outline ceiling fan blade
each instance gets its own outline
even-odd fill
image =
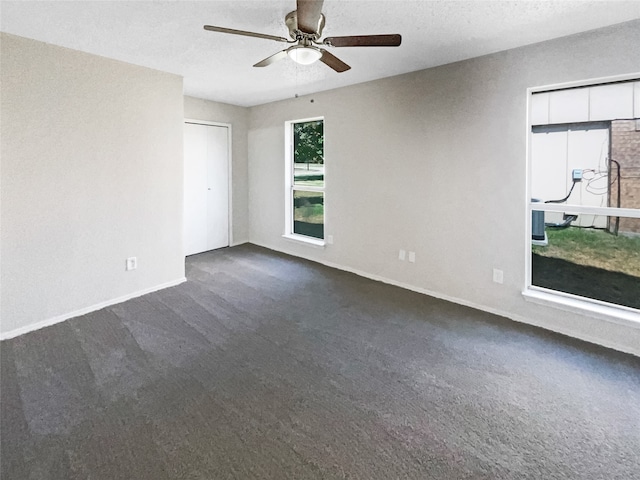
[[[321,61],[336,71],[336,72],[341,73],[350,69],[351,67],[324,49],[320,49],[322,52],[322,56],[319,61]]]
[[[272,40],[283,42],[290,42],[286,38],[282,37],[252,32],[221,27],[213,26],[209,25],[205,25],[204,28],[206,30],[215,32],[232,34],[246,36],[260,38]]]
[[[309,34],[318,33],[322,10],[323,0],[297,0],[297,25],[299,30]]]
[[[283,50],[283,51],[278,52],[253,65],[255,67],[264,67],[276,62],[286,57],[287,57],[287,50]]]
[[[395,47],[401,45],[401,35],[397,34],[387,34],[385,35],[374,35],[352,36],[326,37],[323,42],[326,45],[334,47],[349,47],[384,46]]]

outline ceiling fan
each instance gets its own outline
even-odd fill
[[[401,35],[397,34],[350,36],[328,37],[320,41],[325,23],[325,17],[321,12],[324,0],[297,0],[297,10],[291,12],[285,16],[285,23],[289,30],[290,40],[284,37],[208,25],[203,26],[205,30],[217,32],[254,37],[288,43],[293,45],[255,64],[254,67],[265,67],[288,56],[299,64],[307,65],[319,60],[338,72],[348,71],[351,67],[326,50],[317,46],[336,47],[378,47],[382,46],[395,47],[401,45]]]

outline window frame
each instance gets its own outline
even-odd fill
[[[317,247],[324,247],[326,244],[326,192],[327,182],[326,153],[325,117],[321,116],[285,121],[285,217],[283,238],[294,241]],[[295,185],[294,170],[295,165],[294,150],[294,135],[293,130],[295,124],[306,123],[316,121],[323,121],[323,154],[324,158],[323,165],[324,169],[323,182],[323,186],[319,187],[303,185]],[[294,232],[294,218],[293,197],[295,191],[323,192],[323,215],[324,237],[322,239]]]
[[[636,309],[546,288],[532,285],[532,260],[531,256],[532,216],[532,211],[559,211],[558,204],[548,204],[531,201],[532,153],[532,99],[534,94],[566,89],[587,87],[619,82],[640,80],[640,72],[629,74],[527,88],[526,121],[526,140],[525,203],[525,234],[524,238],[525,270],[525,276],[522,294],[527,301],[624,325],[640,328],[640,311]],[[570,204],[562,204],[562,208],[577,213],[603,215],[615,217],[640,218],[640,209],[609,207],[596,207]]]

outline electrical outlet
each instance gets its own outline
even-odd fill
[[[500,284],[503,284],[504,280],[504,273],[502,270],[493,268],[493,282]]]
[[[334,242],[334,240],[333,235],[328,235],[327,238],[327,243],[329,244],[333,244]]]
[[[126,259],[126,271],[128,271],[135,270],[137,267],[137,257],[130,257]]]
[[[401,249],[400,248],[398,257],[400,261],[404,261],[405,259],[406,254],[405,250]]]
[[[414,263],[416,259],[415,252],[409,251],[408,258],[409,262]]]

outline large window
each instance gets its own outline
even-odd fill
[[[609,311],[627,318],[637,318],[640,301],[640,80],[636,78],[622,78],[612,82],[570,86],[530,92],[529,177],[529,244],[527,294],[556,296],[559,301],[593,311]]]
[[[287,200],[285,234],[303,240],[309,240],[313,243],[322,243],[324,239],[325,172],[324,155],[324,119],[308,119],[299,121],[287,122],[286,127],[287,158],[286,179],[286,202]]]

